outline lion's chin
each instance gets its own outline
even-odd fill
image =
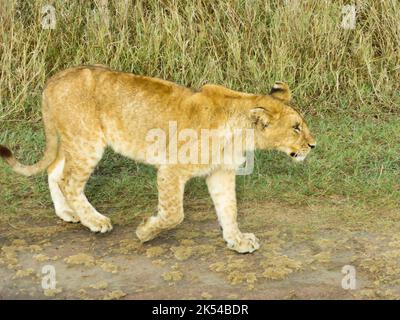
[[[305,160],[306,156],[304,155],[297,155],[299,156],[292,158],[295,160],[293,161],[300,162],[301,162]]]
[[[307,155],[301,155],[297,154],[293,155],[293,154],[288,155],[291,157],[293,161],[297,162],[301,162],[304,161]]]

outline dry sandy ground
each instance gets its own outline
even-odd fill
[[[313,205],[300,207],[288,206],[283,207],[277,203],[263,203],[249,204],[240,208],[240,223],[243,231],[256,233],[262,244],[260,250],[252,254],[241,255],[226,249],[212,207],[208,204],[190,204],[186,209],[186,219],[181,226],[164,234],[150,243],[140,244],[135,236],[134,230],[142,217],[127,225],[116,225],[111,233],[103,235],[93,234],[79,224],[73,225],[65,223],[54,218],[41,221],[24,221],[17,225],[2,225],[0,229],[0,299],[7,299],[344,299],[367,299],[400,298],[400,230],[396,212],[388,210],[387,214],[369,209],[357,211],[339,201],[335,206],[324,207]],[[346,290],[342,288],[342,268],[346,265],[354,266],[356,273],[356,290]],[[49,265],[54,269],[57,283],[55,289],[42,289],[42,281],[48,273],[42,274],[43,267]],[[20,210],[21,217],[30,216],[26,209]]]

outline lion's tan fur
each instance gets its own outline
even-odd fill
[[[46,153],[38,165],[23,166],[2,146],[1,153],[6,160],[17,172],[27,175],[35,174],[48,167],[50,187],[57,214],[66,221],[79,221],[94,231],[105,232],[111,230],[110,220],[96,211],[84,196],[84,187],[93,170],[101,158],[105,147],[109,146],[119,153],[137,161],[146,162],[146,136],[150,129],[158,128],[167,132],[169,121],[176,121],[178,131],[189,127],[194,130],[228,128],[255,129],[255,147],[261,149],[276,149],[300,158],[305,157],[315,142],[301,116],[290,105],[290,92],[286,84],[278,83],[273,87],[270,95],[257,95],[238,92],[216,85],[205,85],[198,92],[168,81],[115,71],[103,66],[96,65],[72,68],[58,73],[49,80],[43,92],[43,117],[46,130]],[[183,220],[183,193],[185,182],[193,176],[205,175],[228,246],[239,252],[251,252],[258,248],[258,242],[254,235],[240,233],[236,221],[235,168],[221,164],[176,164],[157,165],[159,201],[158,215],[147,219],[137,228],[137,235],[143,242],[152,239],[162,230],[174,227]],[[295,132],[292,127],[300,124],[301,132]]]

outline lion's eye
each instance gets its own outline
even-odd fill
[[[301,131],[300,126],[300,124],[299,123],[295,123],[297,124],[293,126],[293,128],[296,132],[300,132]]]

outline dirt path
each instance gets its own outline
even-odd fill
[[[73,298],[94,299],[273,299],[309,299],[400,298],[400,237],[398,221],[392,219],[395,213],[389,213],[384,220],[385,230],[367,214],[364,223],[366,231],[361,230],[354,216],[346,220],[346,207],[336,208],[340,215],[334,212],[335,208],[305,207],[283,207],[278,204],[258,204],[241,208],[240,218],[242,230],[256,233],[262,244],[260,250],[252,254],[240,255],[225,248],[213,210],[209,206],[193,204],[187,208],[187,218],[181,226],[144,245],[139,244],[134,233],[139,217],[130,225],[121,226],[117,224],[109,235],[94,235],[80,225],[65,224],[55,218],[40,222],[25,222],[15,226],[2,226],[0,242],[0,299],[34,298],[43,299],[69,299]],[[356,290],[346,290],[342,288],[342,268],[346,265],[354,266],[356,273]],[[54,270],[57,283],[55,289],[43,289],[42,282],[46,285]]]

